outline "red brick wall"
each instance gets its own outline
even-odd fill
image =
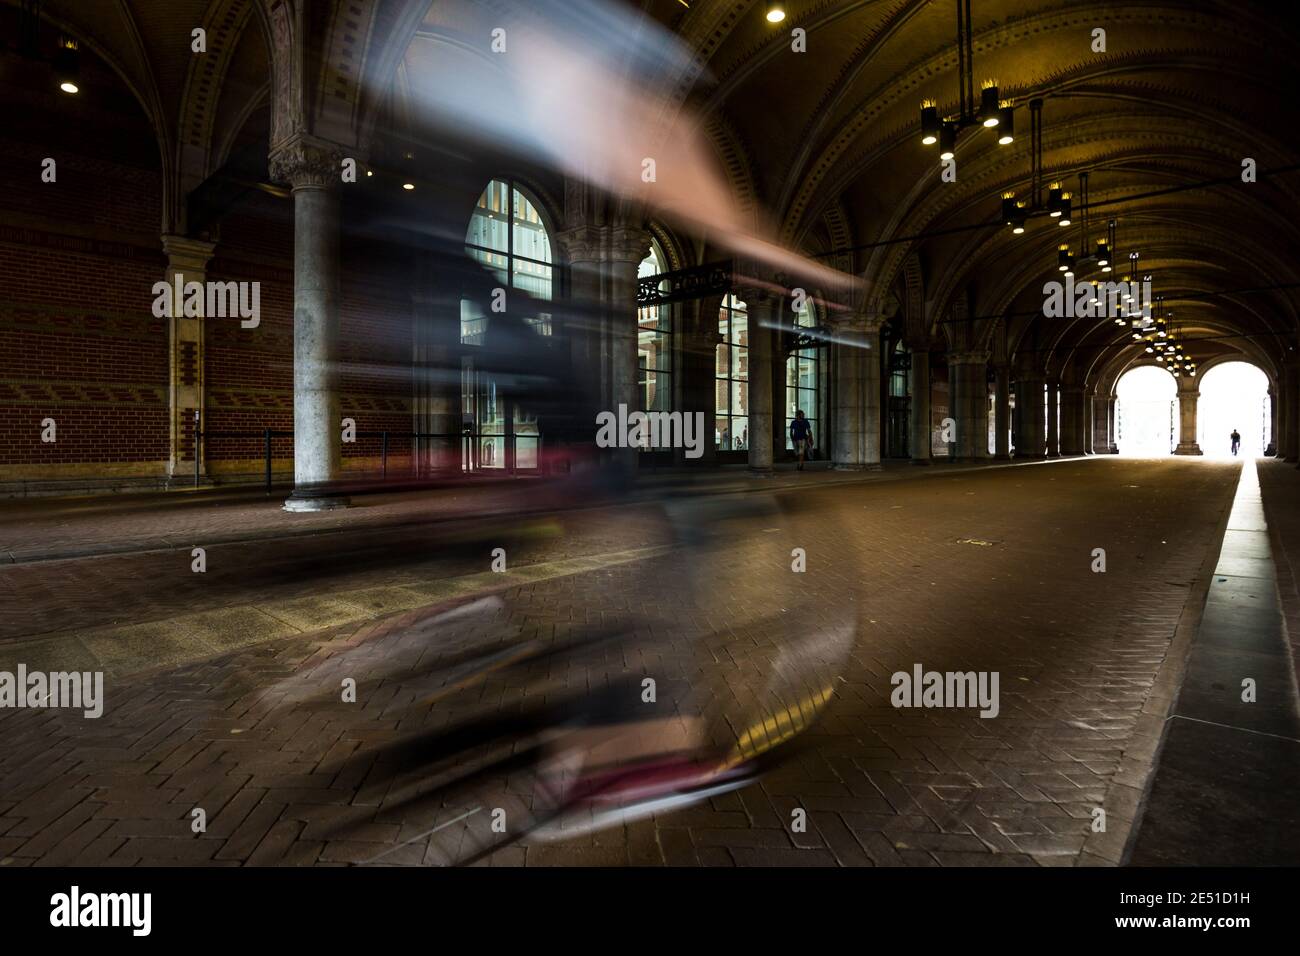
[[[161,213],[161,180],[158,172],[12,139],[0,139],[0,220],[0,479],[17,466],[51,466],[51,478],[59,472],[54,466],[97,463],[112,465],[158,462],[167,456],[167,341],[165,324],[151,315],[151,285],[161,277],[164,259],[157,238]],[[57,182],[40,182],[41,159],[52,154],[57,163]],[[57,443],[40,442],[40,421],[48,416],[57,422]]]

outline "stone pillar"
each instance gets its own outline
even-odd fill
[[[1084,422],[1085,404],[1085,397],[1083,388],[1079,386],[1068,386],[1062,390],[1061,420],[1062,418],[1061,452],[1062,456],[1080,456],[1086,453],[1086,443]]]
[[[994,458],[1001,460],[1010,460],[1010,370],[1008,366],[1000,365],[995,368],[995,443]]]
[[[1093,421],[1093,416],[1095,389],[1089,388],[1084,390],[1081,402],[1081,413],[1080,426],[1083,439],[1083,451],[1084,455],[1095,454],[1095,433]]]
[[[1092,433],[1093,451],[1097,454],[1110,454],[1110,437],[1108,429],[1108,400],[1100,396],[1095,396],[1091,399],[1092,413]]]
[[[618,227],[612,229],[608,246],[609,278],[608,316],[611,324],[609,340],[612,347],[610,366],[613,406],[626,402],[630,411],[641,407],[638,383],[638,338],[637,271],[640,263],[650,253],[651,241],[649,233],[640,228]]]
[[[881,470],[881,393],[882,387],[880,333],[885,321],[875,316],[865,316],[858,320],[859,331],[865,338],[866,348],[863,352],[862,394],[863,399],[862,454],[863,467],[867,470]]]
[[[773,371],[774,335],[779,300],[767,290],[746,289],[744,293],[748,308],[748,466],[751,473],[760,476],[772,475],[773,469]]]
[[[833,467],[838,470],[862,470],[864,466],[862,451],[864,422],[863,378],[865,369],[866,336],[857,323],[849,322],[837,327],[837,340],[833,346],[835,359],[834,404],[834,437],[832,457]]]
[[[338,387],[340,246],[339,195],[341,150],[332,144],[299,134],[271,154],[271,178],[291,183],[294,209],[294,455],[295,489],[283,507],[287,511],[316,511],[348,506],[348,500],[333,489],[341,475],[341,420]]]
[[[1117,430],[1117,399],[1113,396],[1107,398],[1107,420],[1108,438],[1109,444],[1108,453],[1113,454],[1119,454],[1117,442],[1118,435]]]
[[[928,351],[913,350],[911,358],[911,410],[912,416],[911,427],[912,465],[927,466],[931,464],[931,441],[930,356]]]
[[[1277,452],[1278,422],[1278,407],[1277,396],[1274,388],[1270,386],[1267,393],[1269,398],[1270,418],[1269,442],[1263,453],[1267,457],[1275,456]]]
[[[954,461],[976,461],[988,458],[987,441],[988,428],[987,413],[987,372],[988,352],[961,352],[948,355],[952,413],[956,426],[956,445]]]
[[[640,409],[637,360],[637,272],[640,262],[650,253],[650,234],[639,227],[624,224],[616,226],[579,226],[557,234],[570,265],[572,298],[587,305],[596,305],[602,318],[599,329],[573,330],[570,346],[576,374],[581,375],[580,391],[598,401],[599,406],[578,415],[590,419],[594,431],[595,415],[603,410],[617,413],[619,404],[626,405],[629,412]],[[635,448],[607,450],[605,460],[629,471],[637,468],[640,452]]]
[[[1200,392],[1193,386],[1184,388],[1181,383],[1177,396],[1179,404],[1179,440],[1174,453],[1178,455],[1199,455],[1203,454],[1197,441],[1197,403]]]
[[[169,449],[167,476],[173,483],[181,483],[195,474],[195,455],[203,454],[195,439],[195,413],[204,413],[205,381],[204,316],[184,316],[184,285],[190,282],[205,283],[207,267],[216,244],[174,235],[163,235],[162,242],[167,261],[164,277],[172,292],[171,317],[168,321],[169,352]],[[205,462],[199,460],[199,474],[206,474]],[[209,426],[203,418],[201,427],[205,429]]]
[[[1059,427],[1059,405],[1060,387],[1058,382],[1050,380],[1047,384],[1046,433],[1046,457],[1055,458],[1060,456]]]
[[[414,432],[425,434],[455,436],[461,433],[462,417],[458,364],[454,349],[460,339],[460,315],[450,307],[448,296],[438,294],[435,258],[425,253],[417,253],[413,264],[412,293],[413,352],[415,393],[412,419]],[[462,441],[455,437],[412,439],[413,469],[417,475],[448,474],[461,470]]]
[[[1281,417],[1282,441],[1279,446],[1285,461],[1294,462],[1300,459],[1300,363],[1289,363],[1286,368],[1286,381],[1282,396],[1284,413]]]
[[[1030,459],[1040,459],[1044,457],[1045,440],[1045,422],[1043,410],[1044,381],[1040,378],[1022,378],[1017,383],[1017,434],[1015,444],[1017,458]]]

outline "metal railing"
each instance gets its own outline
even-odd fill
[[[535,434],[489,433],[466,430],[459,432],[435,433],[382,430],[355,432],[355,438],[380,439],[381,479],[387,481],[390,443],[391,439],[410,439],[412,471],[418,475],[421,449],[420,442],[426,440],[461,441],[461,474],[470,474],[488,470],[514,473],[520,470],[517,465],[520,440],[534,442],[540,463],[541,436]],[[200,486],[202,462],[208,458],[207,441],[219,439],[262,439],[266,492],[270,495],[273,485],[273,441],[277,438],[293,438],[293,430],[264,428],[259,431],[208,430],[203,428],[197,411],[194,418],[194,486]],[[509,441],[510,454],[501,465],[483,465],[476,460],[475,446],[482,439]]]

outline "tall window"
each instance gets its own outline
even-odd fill
[[[552,296],[552,257],[550,240],[536,204],[512,181],[492,180],[482,194],[471,217],[465,240],[468,253],[489,268],[507,287],[520,289],[539,299],[549,300]],[[466,344],[482,344],[487,322],[485,303],[461,301],[461,341]],[[550,334],[550,314],[542,313],[528,321],[538,326],[541,334]]]
[[[715,440],[720,450],[746,450],[748,446],[748,331],[747,305],[733,294],[729,294],[723,299],[719,314],[719,331],[722,341],[716,346],[715,361]]]
[[[665,305],[651,305],[638,308],[638,371],[641,394],[641,408],[645,411],[670,411],[672,403],[672,328],[670,307]],[[650,254],[639,264],[638,277],[642,278],[659,274],[665,271],[663,254],[657,243],[652,243]]]
[[[810,423],[812,435],[816,446],[825,448],[821,427],[821,370],[823,349],[819,347],[794,350],[786,359],[786,406],[785,441],[787,450],[793,450],[788,424],[794,419],[797,410],[802,410]],[[803,309],[796,313],[795,324],[797,328],[815,328],[817,323],[812,300],[805,300]]]

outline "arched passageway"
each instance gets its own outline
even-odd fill
[[[1121,455],[1144,457],[1163,456],[1171,453],[1178,441],[1177,386],[1172,376],[1163,369],[1153,366],[1142,366],[1128,371],[1119,379],[1116,389],[1118,398],[1116,414],[1117,444]]]
[[[1205,375],[1199,386],[1198,413],[1198,441],[1205,455],[1215,457],[1231,457],[1230,435],[1235,431],[1241,436],[1240,453],[1254,457],[1262,454],[1272,441],[1272,434],[1268,377],[1256,366],[1248,362],[1232,361],[1213,366]]]

